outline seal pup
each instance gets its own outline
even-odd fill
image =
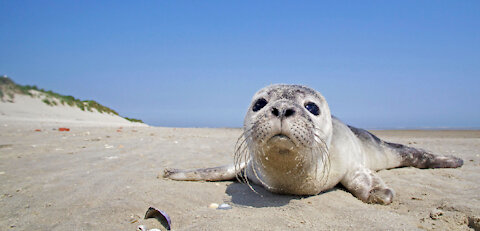
[[[388,187],[376,173],[377,170],[411,166],[418,168],[455,168],[463,165],[463,160],[452,156],[435,155],[423,150],[399,144],[383,141],[368,131],[347,125],[332,115],[325,99],[319,92],[305,86],[277,84],[265,87],[255,94],[244,120],[244,130],[236,145],[233,164],[218,167],[187,170],[165,169],[163,177],[175,180],[203,181],[217,181],[238,179],[248,184],[252,188],[249,182],[264,186],[268,190],[275,193],[299,195],[314,195],[332,188],[339,183],[361,200],[368,203],[388,204],[392,202],[394,190]]]

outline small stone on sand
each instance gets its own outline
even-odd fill
[[[219,208],[219,204],[215,203],[211,203],[208,207],[212,209],[215,209]]]

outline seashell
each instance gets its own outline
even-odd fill
[[[228,210],[233,208],[229,205],[224,203],[220,205],[219,204],[218,209],[223,210]]]
[[[145,219],[152,218],[156,218],[167,230],[171,230],[171,220],[168,214],[161,210],[151,207],[147,210],[144,220]]]

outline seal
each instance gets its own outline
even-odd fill
[[[375,172],[379,170],[400,167],[433,168],[455,168],[463,165],[463,160],[452,156],[435,155],[423,150],[399,144],[383,141],[368,131],[347,125],[332,115],[326,100],[319,92],[305,86],[276,84],[261,89],[254,96],[244,120],[244,130],[235,147],[234,160],[233,164],[218,167],[186,170],[174,169],[165,169],[163,177],[175,180],[210,181],[232,180],[236,178],[245,183],[253,190],[249,182],[264,186],[268,190],[275,193],[299,195],[315,195],[332,188],[340,183],[355,196],[366,203],[390,204],[394,196],[394,190],[387,186]]]

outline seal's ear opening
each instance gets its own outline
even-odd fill
[[[261,99],[258,99],[255,103],[252,108],[252,111],[256,112],[257,111],[258,111],[267,105],[269,103],[263,98],[259,98]]]

